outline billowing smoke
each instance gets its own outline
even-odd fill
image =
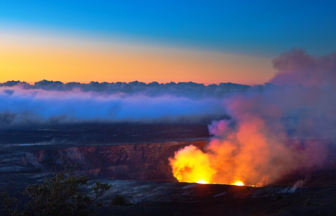
[[[331,86],[335,87],[336,83],[336,52],[320,57],[316,57],[306,54],[304,50],[298,49],[294,49],[284,53],[277,58],[273,60],[274,68],[278,70],[278,73],[272,78],[270,82],[279,85],[288,84],[292,85],[296,85],[300,84],[306,87],[324,87]]]
[[[179,181],[192,182],[203,182],[231,184],[237,182],[244,182],[245,184],[261,186],[274,181],[285,175],[300,169],[309,169],[321,166],[326,158],[326,149],[325,140],[335,138],[336,122],[336,91],[335,87],[336,81],[336,53],[320,57],[313,57],[298,49],[294,49],[273,60],[274,68],[278,70],[277,74],[270,80],[272,84],[256,87],[262,91],[252,91],[242,94],[236,94],[224,99],[225,112],[232,117],[226,120],[214,121],[209,127],[210,132],[213,136],[209,144],[202,150],[189,146],[177,152],[174,158],[170,159],[174,175]]]
[[[61,123],[104,122],[134,122],[157,123],[202,123],[211,122],[211,120],[223,118],[225,114],[221,109],[222,99],[237,92],[245,92],[249,90],[250,86],[229,83],[217,85],[211,85],[207,86],[191,82],[187,83],[174,83],[160,84],[155,82],[147,84],[139,82],[123,83],[102,83],[92,82],[88,84],[74,83],[63,83],[43,80],[32,85],[27,83],[16,81],[11,81],[0,84],[0,128],[17,127],[28,126],[34,124],[57,124]]]

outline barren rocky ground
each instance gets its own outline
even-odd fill
[[[167,159],[173,156],[175,151],[187,145],[193,144],[201,148],[208,143],[209,137],[206,125],[145,125],[115,124],[113,125],[67,125],[41,128],[35,127],[28,129],[15,129],[0,131],[0,192],[5,191],[22,198],[21,193],[27,185],[40,182],[54,172],[62,169],[63,165],[72,164],[77,164],[76,168],[79,174],[89,175],[91,179],[90,184],[96,181],[107,182],[114,186],[100,199],[105,206],[96,209],[96,215],[245,215],[336,215],[336,172],[334,154],[334,148],[331,147],[328,161],[324,169],[294,173],[272,184],[262,188],[233,186],[229,185],[207,185],[183,183],[178,183],[173,176]],[[109,206],[109,202],[115,194],[123,194],[133,205],[121,206]],[[295,186],[298,181],[302,182],[299,187]]]

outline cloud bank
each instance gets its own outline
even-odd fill
[[[153,98],[143,95],[123,95],[117,94],[107,95],[94,92],[66,91],[25,90],[17,87],[13,87],[0,90],[0,124],[2,127],[13,126],[21,126],[33,124],[75,123],[88,122],[163,122],[170,123],[175,122],[194,123],[198,123],[209,120],[209,118],[217,118],[224,115],[221,108],[221,100],[214,98],[205,98],[197,100],[183,97],[177,97],[166,95]]]
[[[19,126],[27,126],[33,124],[48,124],[94,122],[125,122],[160,123],[200,123],[205,124],[209,123],[214,119],[219,119],[225,116],[222,107],[222,99],[238,92],[247,92],[251,86],[229,83],[222,83],[218,85],[205,85],[191,82],[185,83],[172,83],[161,84],[154,82],[148,84],[136,81],[128,83],[116,82],[118,83],[103,83],[93,82],[86,84],[74,82],[70,83],[64,83],[57,81],[51,81],[43,80],[32,85],[24,82],[16,81],[10,81],[0,84],[0,128]]]
[[[4,88],[9,87],[18,87],[25,90],[39,90],[52,91],[69,92],[74,91],[79,92],[93,92],[98,93],[101,95],[118,95],[130,96],[134,95],[136,96],[159,97],[165,96],[178,97],[183,97],[192,99],[209,98],[221,98],[237,92],[247,92],[251,87],[247,85],[236,84],[232,83],[221,83],[218,85],[214,84],[206,86],[202,84],[190,82],[183,82],[177,83],[173,82],[167,83],[162,83],[154,82],[146,84],[146,83],[136,81],[127,83],[123,82],[110,83],[104,82],[101,83],[97,82],[90,82],[89,84],[85,84],[76,82],[64,83],[57,81],[51,81],[43,80],[31,85],[27,83],[18,81],[9,81],[4,83],[0,83],[0,87]]]

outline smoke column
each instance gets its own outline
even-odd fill
[[[238,182],[243,182],[248,185],[262,186],[272,182],[291,172],[301,169],[308,169],[322,166],[326,158],[326,145],[322,140],[335,138],[333,134],[336,128],[336,88],[336,53],[320,57],[311,56],[299,49],[294,49],[281,55],[273,61],[274,68],[279,72],[270,80],[271,84],[261,85],[262,91],[254,91],[243,94],[236,94],[224,100],[225,112],[232,117],[228,120],[214,121],[209,127],[209,132],[213,136],[209,144],[202,150],[190,145],[175,153],[174,158],[170,158],[173,174],[180,182],[201,182],[231,184]]]

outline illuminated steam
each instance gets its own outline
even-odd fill
[[[279,71],[271,81],[271,82],[279,85],[267,84],[262,87],[262,91],[257,91],[234,95],[224,100],[225,112],[232,118],[227,120],[215,121],[208,127],[210,132],[213,136],[209,144],[202,151],[191,145],[177,152],[170,160],[174,175],[179,181],[190,182],[196,182],[203,179],[210,183],[233,184],[238,181],[248,185],[264,185],[274,181],[287,174],[299,169],[308,169],[322,165],[326,158],[326,144],[321,140],[334,138],[334,132],[336,128],[336,92],[335,88],[336,80],[336,53],[321,57],[314,57],[307,55],[303,50],[293,49],[274,60],[274,67]]]

